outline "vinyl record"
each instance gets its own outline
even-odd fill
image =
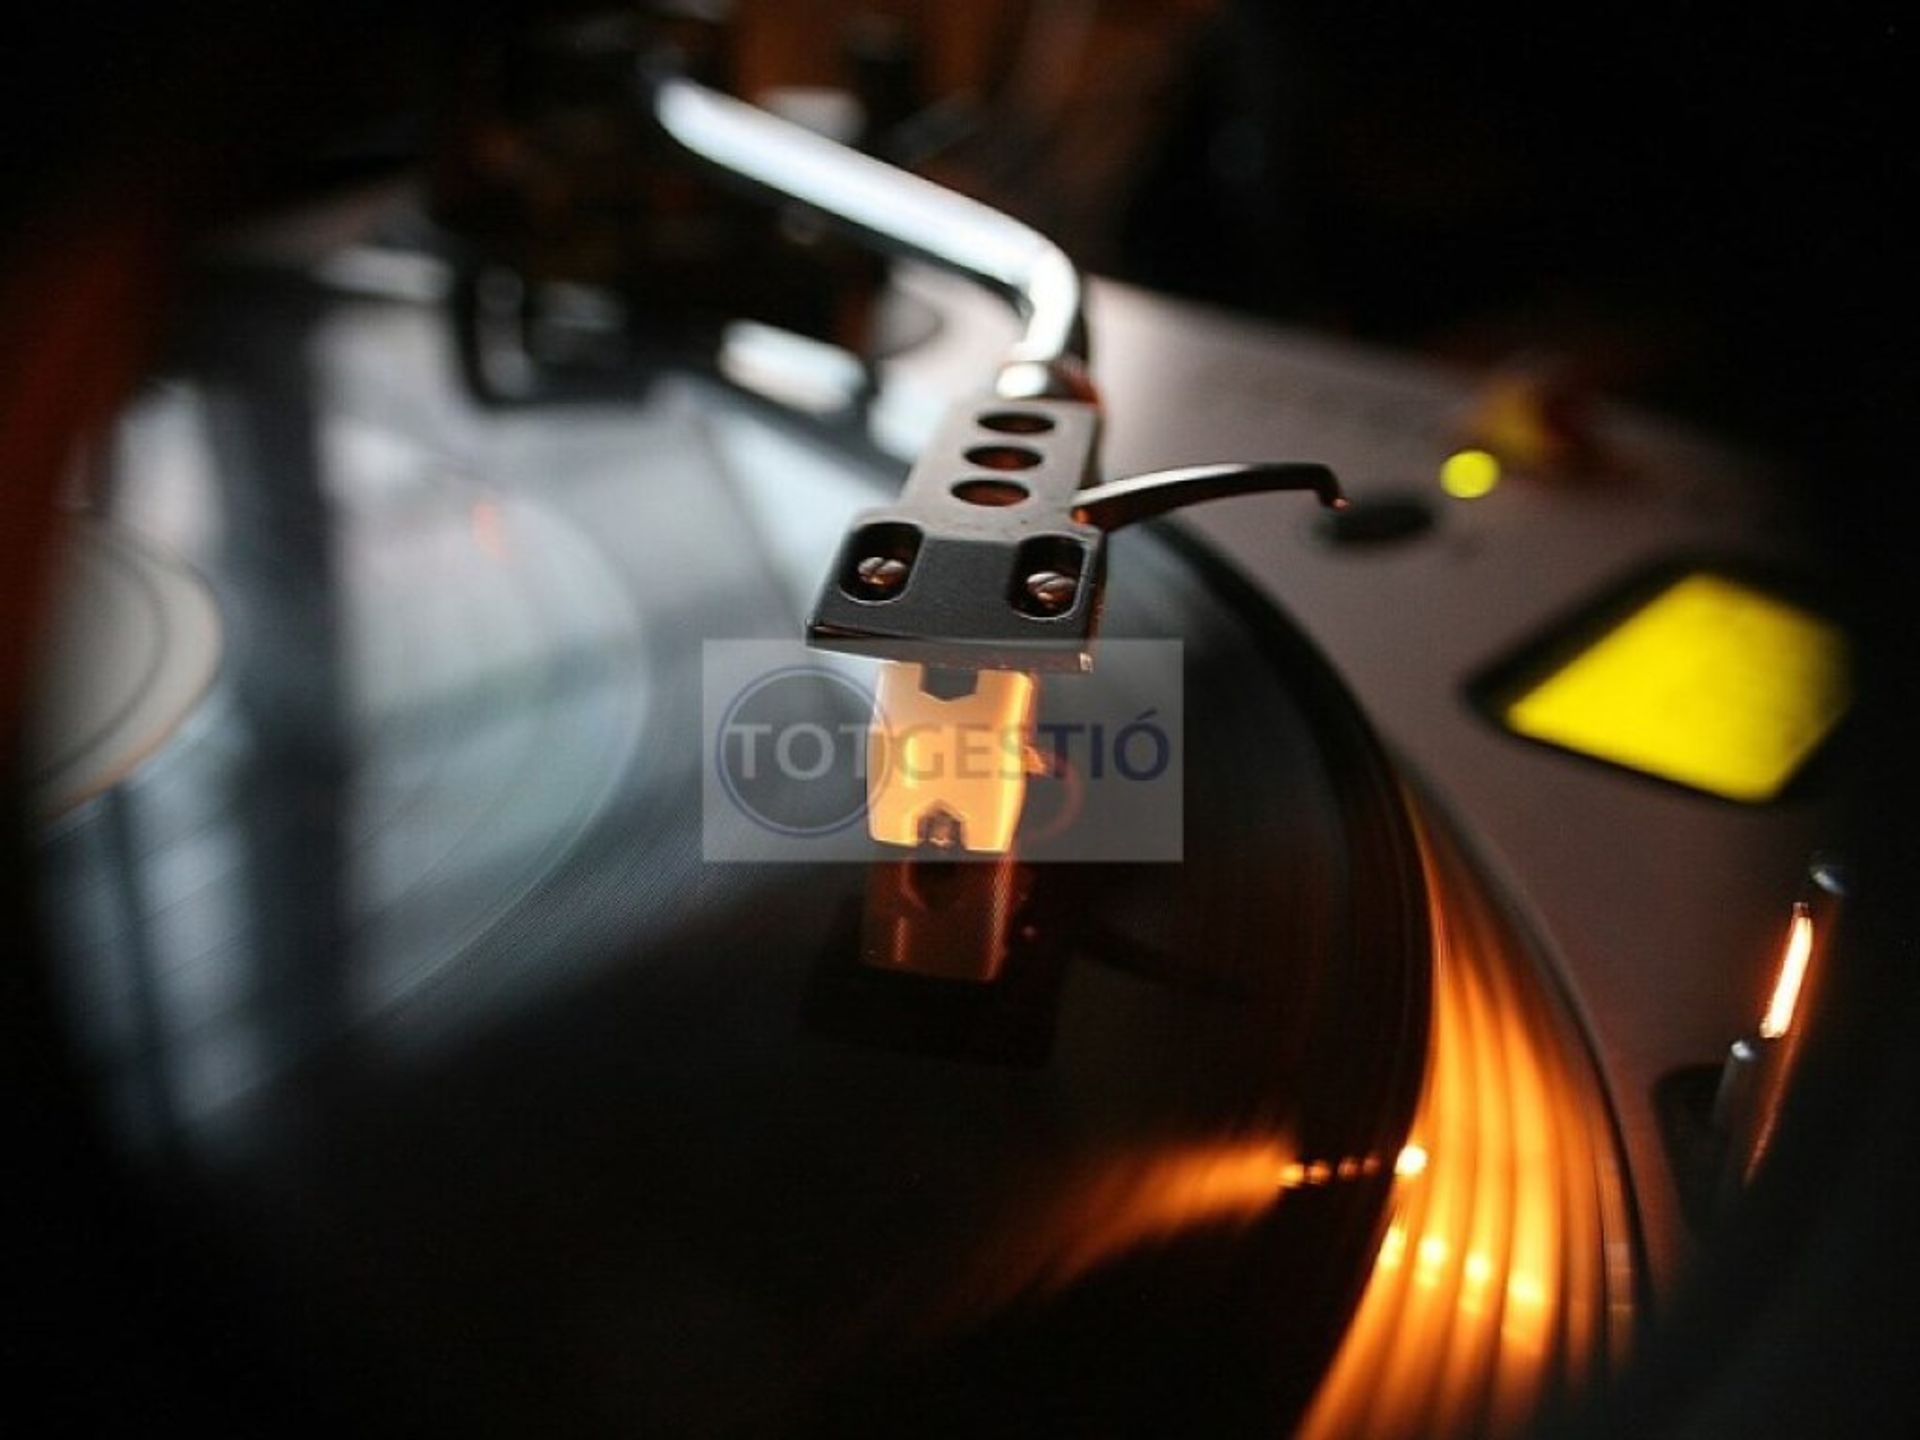
[[[116,454],[115,522],[181,554],[210,580],[228,638],[225,668],[194,716],[156,756],[56,827],[44,846],[48,908],[72,1018],[123,1146],[156,1186],[223,1226],[263,1285],[262,1322],[302,1338],[301,1363],[369,1424],[562,1433],[1269,1433],[1310,1399],[1379,1244],[1391,1172],[1424,1069],[1429,952],[1420,868],[1395,780],[1330,671],[1287,622],[1174,534],[1124,535],[1114,548],[1105,636],[1180,638],[1185,648],[1185,826],[1179,863],[1029,865],[1001,882],[1020,914],[1003,974],[988,986],[883,972],[864,962],[860,928],[884,866],[709,863],[701,854],[700,666],[706,640],[792,637],[847,515],[899,483],[891,466],[698,377],[662,374],[633,402],[486,411],[466,401],[435,309],[255,279],[215,300],[167,378],[126,419]],[[1289,1166],[1345,1158],[1335,1183],[1287,1189]]]

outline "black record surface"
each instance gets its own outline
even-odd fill
[[[909,976],[855,1018],[866,867],[706,864],[699,817],[702,641],[792,635],[844,515],[899,478],[703,383],[664,376],[632,403],[487,413],[463,400],[436,309],[263,282],[220,287],[176,371],[128,417],[118,450],[116,516],[199,565],[222,599],[229,653],[216,694],[175,743],[114,792],[57,823],[44,843],[45,897],[73,1020],[116,1136],[156,1193],[193,1210],[257,1279],[249,1320],[358,1423],[377,1429],[575,1434],[1270,1433],[1306,1400],[1363,1279],[1424,1057],[1427,956],[1418,870],[1392,779],[1332,674],[1284,621],[1175,538],[1128,535],[1114,549],[1105,634],[1181,638],[1186,646],[1185,860],[1175,865],[1031,866],[1021,945],[989,999],[925,1025],[952,994]],[[1288,1190],[1288,1165],[1346,1160],[1344,1178]]]

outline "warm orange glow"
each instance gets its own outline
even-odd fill
[[[1535,1417],[1543,1400],[1595,1378],[1594,1369],[1624,1352],[1632,1289],[1624,1201],[1598,1084],[1552,1003],[1524,968],[1525,954],[1443,839],[1423,835],[1423,858],[1435,896],[1433,1014],[1427,1078],[1407,1143],[1394,1163],[1396,1178],[1381,1248],[1347,1334],[1301,1428],[1309,1438],[1511,1435]]]
[[[959,847],[974,853],[1004,854],[1010,850],[1027,794],[1027,761],[1033,730],[1037,689],[1034,675],[1013,671],[980,671],[970,694],[946,698],[926,690],[926,666],[911,662],[883,661],[879,667],[868,747],[868,830],[874,840],[912,850],[925,840],[930,819],[946,816]]]
[[[1098,1268],[1135,1251],[1201,1228],[1252,1224],[1282,1202],[1290,1180],[1305,1172],[1278,1139],[1250,1139],[1164,1150],[1113,1154],[1093,1164],[1064,1189],[1019,1201],[1018,1223],[989,1228],[993,1247],[970,1258],[962,1277],[941,1279],[938,1298],[915,1294],[903,1306],[912,1316],[899,1322],[935,1334],[998,1312],[1021,1297],[1061,1291]]]
[[[1793,907],[1788,936],[1770,1003],[1758,1031],[1763,1038],[1776,1039],[1785,1035],[1791,1027],[1804,982],[1813,942],[1813,924],[1809,908],[1805,902],[1796,902]]]
[[[1377,1173],[1380,1168],[1379,1156],[1348,1156],[1332,1162],[1321,1160],[1309,1162],[1290,1161],[1281,1168],[1278,1179],[1279,1189],[1294,1189],[1303,1186],[1322,1186],[1336,1180],[1347,1181]]]
[[[862,1323],[887,1332],[894,1340],[915,1336],[929,1341],[997,1316],[1022,1300],[1059,1293],[1105,1265],[1196,1231],[1233,1229],[1255,1225],[1288,1201],[1286,1192],[1303,1179],[1306,1166],[1294,1159],[1291,1146],[1279,1136],[1249,1136],[1242,1139],[1113,1151],[1072,1161],[1072,1173],[1036,1172],[1032,1188],[1015,1186],[1000,1213],[982,1218],[979,1247],[946,1257],[930,1253],[928,1265],[897,1275],[895,1285]]]

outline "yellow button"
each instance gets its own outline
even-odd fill
[[[1696,572],[1674,583],[1502,710],[1505,723],[1517,733],[1741,802],[1759,803],[1777,795],[1844,714],[1851,697],[1845,638],[1834,625],[1773,595],[1718,575]]]

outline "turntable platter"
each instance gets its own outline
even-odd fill
[[[1263,1433],[1307,1404],[1378,1248],[1391,1173],[1424,1070],[1429,957],[1418,859],[1393,777],[1325,664],[1283,620],[1173,534],[1118,539],[1105,633],[1185,641],[1187,822],[1181,864],[1034,866],[1021,952],[980,1015],[909,976],[846,1025],[866,867],[714,864],[701,860],[699,675],[703,640],[790,636],[843,517],[899,478],[890,467],[700,379],[663,375],[631,403],[483,412],[463,400],[434,310],[252,282],[243,304],[214,305],[170,385],[127,420],[121,512],[208,575],[231,639],[228,661],[194,726],[46,840],[44,870],[72,1018],[126,1151],[160,1185],[226,1224],[272,1299],[259,1302],[350,1413],[377,1424],[602,1433],[1041,1431]],[[1324,1158],[1338,1179],[1290,1189],[1284,1177]],[[995,1043],[953,1043],[979,1021]]]

